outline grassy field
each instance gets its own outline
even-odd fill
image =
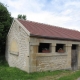
[[[80,71],[75,71],[61,70],[53,71],[39,72],[31,73],[29,74],[16,68],[9,67],[7,63],[6,61],[5,63],[5,59],[1,58],[0,59],[0,80],[76,80],[79,76],[80,78]]]

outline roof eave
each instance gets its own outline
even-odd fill
[[[79,41],[80,43],[80,40],[76,39],[64,38],[55,37],[45,36],[38,35],[30,34],[31,37],[43,38],[48,39],[60,40],[64,40],[73,41]]]

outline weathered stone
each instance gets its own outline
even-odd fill
[[[49,70],[53,71],[54,70],[67,69],[71,69],[71,55],[72,51],[71,50],[72,44],[77,44],[78,46],[78,50],[77,48],[78,54],[78,69],[80,69],[80,42],[71,41],[63,40],[57,40],[47,39],[41,38],[31,37],[29,31],[22,25],[17,21],[13,21],[13,23],[9,31],[7,39],[6,55],[6,59],[11,67],[15,67],[20,68],[20,69],[30,73],[31,72],[44,71]],[[48,53],[40,53],[38,52],[39,44],[41,43],[50,43],[50,51],[52,52]],[[56,44],[61,44],[59,43],[64,44],[65,44],[65,51],[64,53],[60,53],[56,52]]]

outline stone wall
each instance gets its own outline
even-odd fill
[[[51,71],[63,69],[71,69],[71,48],[72,44],[77,44],[78,46],[80,43],[80,42],[71,41],[57,40],[53,40],[47,39],[37,38],[31,37],[30,40],[31,45],[30,46],[30,57],[31,55],[30,60],[31,60],[30,63],[31,68],[30,69],[31,71],[29,72],[43,71],[51,70]],[[51,43],[51,52],[49,53],[40,53],[38,52],[38,47],[40,43]],[[63,53],[59,53],[55,51],[56,45],[57,44],[65,44],[65,52]],[[79,62],[80,58],[78,58],[78,68],[80,65],[80,60]],[[78,50],[78,55],[80,55],[80,50]],[[36,48],[37,50],[33,49]],[[79,46],[77,47],[80,48]]]
[[[25,31],[19,24],[20,23],[17,23],[14,19],[14,21],[9,31],[7,38],[6,54],[6,59],[11,67],[16,67],[28,72],[29,72],[29,56],[28,58],[29,54],[29,37],[27,33]]]
[[[37,57],[37,71],[45,71],[50,70],[51,71],[55,70],[66,69],[67,56],[66,55],[64,56],[43,56]]]

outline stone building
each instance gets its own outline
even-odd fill
[[[14,19],[10,29],[7,36],[6,53],[5,58],[6,56],[7,63],[8,61],[9,66],[14,67],[16,67],[29,73],[31,72],[44,71],[50,70],[51,71],[63,69],[67,69],[74,70],[80,69],[80,32],[75,30],[65,29],[67,28],[62,28],[55,26],[45,24],[31,21],[29,21]]]

